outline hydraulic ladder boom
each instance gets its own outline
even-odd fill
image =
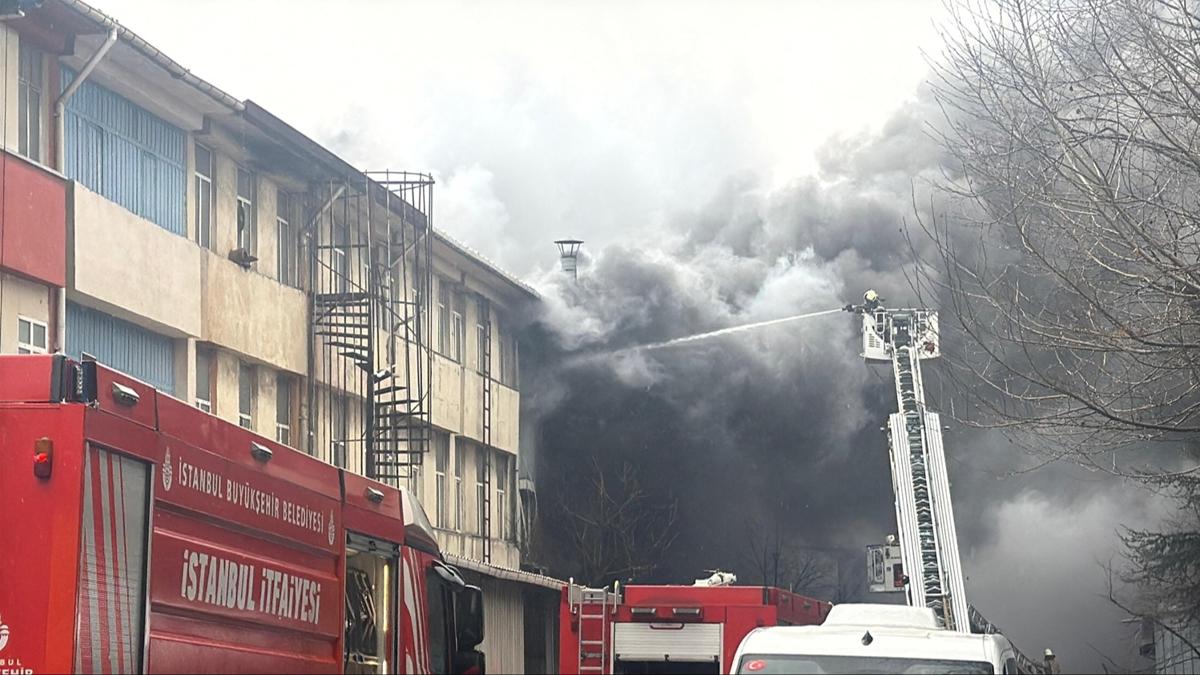
[[[898,530],[904,569],[908,578],[907,590],[909,605],[930,607],[947,629],[970,633],[970,628],[943,446],[939,415],[926,409],[920,361],[940,356],[937,313],[927,309],[887,309],[873,290],[864,294],[864,305],[845,307],[863,316],[863,356],[869,361],[891,361],[899,411],[890,415],[887,427]]]

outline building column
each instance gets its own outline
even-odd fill
[[[196,340],[190,337],[175,340],[175,355],[173,367],[174,371],[175,392],[169,392],[177,398],[186,402],[191,405],[195,405],[196,361]]]
[[[272,439],[276,438],[276,394],[277,382],[274,369],[262,365],[255,367],[256,379],[256,394],[253,404],[254,426],[257,433]]]

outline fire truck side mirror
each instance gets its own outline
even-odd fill
[[[468,585],[454,593],[457,639],[457,648],[459,652],[469,652],[482,643],[484,636],[484,610],[482,590],[478,587]]]

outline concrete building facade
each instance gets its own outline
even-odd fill
[[[521,529],[520,422],[519,348],[512,328],[517,311],[538,298],[529,288],[432,226],[429,209],[388,197],[390,186],[351,166],[249,100],[240,101],[201,79],[96,9],[76,0],[50,0],[23,16],[0,20],[0,70],[3,74],[0,233],[0,353],[64,351],[74,357],[94,357],[189,403],[322,459],[366,474],[379,416],[377,370],[394,379],[401,364],[420,365],[421,405],[407,407],[406,419],[429,429],[388,456],[400,464],[389,477],[404,482],[423,504],[447,554],[472,562],[490,584],[520,583],[488,576],[488,569],[519,570]],[[353,297],[355,282],[367,293],[382,282],[390,309],[371,306],[373,359],[355,368],[353,357],[319,325],[323,299]],[[423,267],[379,264],[395,221],[422,237],[430,253]],[[519,592],[496,592],[498,613],[520,617]],[[511,673],[525,668],[510,654],[488,667]],[[401,324],[407,336],[419,325],[420,340],[394,343]],[[337,232],[359,243],[343,246]]]

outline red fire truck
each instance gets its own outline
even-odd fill
[[[383,673],[482,672],[482,593],[442,560],[432,529],[420,506],[404,491],[346,472],[207,414],[131,378],[91,362],[78,363],[61,356],[0,356],[0,675],[55,672],[196,672]]]
[[[560,612],[560,673],[633,674],[713,674],[730,672],[732,658],[741,640],[754,628],[764,626],[821,624],[832,605],[773,587],[733,586],[628,585],[615,591],[585,588],[571,583],[564,587]]]

